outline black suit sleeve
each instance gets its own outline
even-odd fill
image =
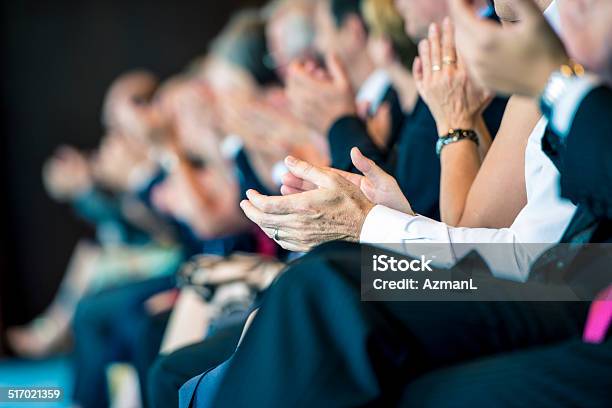
[[[378,165],[388,170],[392,169],[389,164],[390,156],[389,152],[392,151],[395,144],[398,140],[405,120],[405,116],[400,103],[399,96],[392,86],[387,89],[384,98],[384,103],[389,103],[391,116],[391,134],[388,141],[388,147],[381,149],[375,144],[369,135],[366,124],[363,120],[356,116],[346,116],[341,118],[334,123],[328,132],[328,139],[332,161],[332,167],[347,171],[358,172],[352,164],[350,156],[350,150],[354,147],[358,147],[364,155],[372,160]]]
[[[559,165],[561,176],[561,194],[574,202],[586,206],[597,217],[612,218],[612,90],[607,87],[600,87],[593,90],[584,98],[574,118],[571,128],[563,146],[558,153],[562,156]]]
[[[377,147],[370,137],[367,130],[366,125],[361,119],[355,116],[348,116],[340,119],[333,124],[328,134],[328,138],[332,163],[332,167],[347,171],[354,171],[350,156],[350,150],[354,147],[358,147],[364,155],[380,165],[386,160],[386,153]]]

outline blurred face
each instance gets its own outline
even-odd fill
[[[136,72],[123,75],[111,85],[104,102],[103,122],[106,127],[111,129],[115,129],[128,134],[137,133],[140,127],[139,122],[146,122],[151,99],[158,85],[157,80],[151,75],[145,72]]]
[[[418,41],[427,37],[427,32],[429,25],[433,22],[440,23],[448,14],[448,6],[446,0],[395,0],[396,7],[404,19],[406,31],[413,41]]]
[[[213,92],[218,94],[239,92],[249,95],[257,91],[258,86],[252,76],[243,69],[220,58],[211,56],[208,60],[203,73],[203,79],[211,85]]]
[[[609,23],[612,12],[612,3],[608,0],[601,0],[592,4],[586,4],[572,0],[564,0],[558,2],[559,13],[561,25],[561,36],[569,54],[578,62],[591,70],[607,79],[609,83],[612,82],[612,27]]]
[[[277,73],[281,78],[285,78],[288,65],[294,60],[312,54],[312,42],[313,26],[312,15],[309,11],[302,8],[295,8],[291,10],[287,10],[274,18],[272,18],[266,27],[266,32],[267,44],[276,69]]]
[[[322,0],[317,2],[315,17],[316,36],[315,40],[317,51],[323,54],[332,52],[337,54],[348,69],[364,55],[367,41],[367,35],[364,29],[363,24],[358,16],[354,15],[347,15],[340,26],[337,25],[330,7],[331,5],[329,0]]]
[[[341,42],[341,36],[333,18],[330,8],[330,4],[328,0],[322,0],[317,2],[315,17],[315,23],[316,31],[315,44],[317,51],[323,54],[330,52],[339,52],[342,45]]]

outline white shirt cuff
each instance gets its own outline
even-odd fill
[[[243,146],[242,140],[239,136],[235,135],[227,135],[223,141],[221,145],[221,152],[224,158],[228,160],[232,160],[236,157]]]
[[[446,224],[418,215],[411,215],[377,204],[368,214],[362,228],[360,239],[360,243],[383,247],[413,257],[417,257],[427,253],[433,260],[433,264],[438,267],[449,267],[455,264],[456,260],[450,240],[448,229]]]

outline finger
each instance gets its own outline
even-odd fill
[[[440,35],[440,31],[439,27],[436,23],[432,23],[429,27],[429,37],[428,37],[430,48],[430,57],[431,61],[432,71],[435,69],[440,70],[442,62],[441,48]]]
[[[268,214],[262,211],[255,206],[248,200],[243,200],[240,204],[241,208],[247,217],[248,218],[263,229],[268,228],[274,229],[282,227],[287,221],[284,215]]]
[[[246,216],[253,222],[261,227],[261,223],[263,220],[265,214],[257,208],[248,200],[243,200],[240,202],[240,206]]]
[[[369,200],[374,203],[378,203],[377,198],[377,194],[379,191],[376,186],[372,181],[365,177],[360,185],[360,188],[362,192],[366,197]]]
[[[357,169],[361,172],[373,183],[377,186],[384,182],[388,174],[378,166],[374,162],[363,155],[358,148],[354,147],[351,151],[351,158],[353,163]]]
[[[334,184],[333,179],[328,172],[307,162],[298,159],[291,156],[289,156],[284,160],[290,172],[299,178],[310,182],[317,186],[322,187],[333,188]]]
[[[457,58],[455,44],[454,31],[454,27],[452,22],[449,17],[446,17],[443,22],[442,27],[442,54],[443,62],[446,66],[450,66],[451,60],[456,62]]]
[[[333,168],[330,168],[330,170],[339,175],[356,186],[359,187],[363,178],[361,175],[341,170]]]
[[[302,88],[306,87],[307,88],[312,86],[317,83],[318,80],[315,78],[314,71],[307,71],[304,67],[300,66],[296,66],[293,70],[289,72],[288,79],[288,84],[292,87]]]
[[[412,69],[415,80],[418,83],[422,82],[423,78],[423,69],[422,62],[420,58],[421,57],[416,57],[414,60]]]
[[[284,185],[281,185],[280,191],[282,195],[290,195],[294,194],[303,193],[304,191],[305,190],[300,190],[293,187],[288,186]]]
[[[276,215],[290,214],[296,212],[296,201],[292,197],[278,196],[267,196],[260,193],[255,190],[249,189],[246,193],[247,198],[252,205],[261,211],[267,214],[278,214]]]
[[[431,67],[430,48],[429,41],[425,39],[420,41],[418,46],[419,52],[419,56],[421,61],[422,67],[423,77],[423,81],[427,81],[431,75]]]
[[[334,82],[339,85],[346,87],[350,86],[348,74],[343,64],[337,54],[331,53],[326,55],[326,62],[328,70]]]
[[[304,191],[312,190],[318,188],[315,184],[300,178],[289,172],[284,174],[282,178],[282,184],[288,187]]]

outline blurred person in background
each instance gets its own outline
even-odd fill
[[[50,196],[60,202],[70,203],[79,216],[96,226],[96,242],[82,240],[76,245],[64,279],[55,299],[43,314],[28,326],[11,328],[7,332],[8,343],[20,355],[31,357],[43,357],[54,351],[69,338],[69,326],[79,300],[86,294],[131,280],[142,280],[155,276],[170,275],[182,258],[181,249],[174,243],[174,229],[153,210],[146,196],[156,173],[156,164],[148,157],[146,145],[139,139],[126,137],[119,132],[121,120],[116,118],[117,106],[132,100],[135,105],[146,104],[157,87],[157,80],[150,72],[134,71],[123,75],[112,84],[105,101],[104,120],[111,132],[103,138],[100,146],[94,154],[88,155],[70,147],[61,147],[46,163],[43,170],[43,181]]]
[[[154,189],[154,202],[165,212],[189,226],[195,235],[205,240],[205,246],[228,234],[250,230],[238,205],[239,198],[248,188],[279,188],[270,177],[274,161],[266,153],[275,152],[278,160],[289,152],[283,149],[279,155],[277,140],[269,140],[268,135],[254,133],[246,126],[237,126],[234,120],[228,120],[227,105],[236,101],[229,96],[247,97],[263,101],[273,99],[265,112],[277,116],[280,109],[274,112],[275,74],[263,65],[266,54],[264,27],[257,13],[245,10],[233,18],[211,47],[210,53],[186,76],[177,77],[163,85],[156,97],[151,117],[156,120],[155,127],[144,133],[166,173],[166,178]],[[128,360],[134,362],[141,378],[140,385],[145,389],[147,364],[143,355],[159,347],[164,325],[144,326],[141,330],[128,322],[147,321],[147,309],[161,294],[155,281],[148,285],[137,285],[119,288],[89,299],[81,303],[82,312],[75,325],[82,334],[84,348],[80,358],[87,376],[77,383],[77,400],[87,399],[87,404],[100,403],[100,390],[104,381],[103,368],[113,361]],[[161,394],[167,390],[163,386],[198,362],[197,373],[206,367],[206,355],[217,358],[218,349],[209,347],[211,343],[232,349],[236,340],[220,343],[226,333],[239,332],[240,322],[215,332],[215,337],[199,348],[193,346],[165,357],[162,388],[156,383],[151,387]],[[91,365],[86,358],[87,344],[98,344],[106,351]],[[289,147],[306,148],[293,140],[297,136],[288,125],[278,137],[283,137]],[[151,402],[176,398],[176,392],[183,379],[165,399],[152,398]],[[248,116],[250,106],[229,106]],[[149,338],[147,345],[133,343],[136,338]],[[239,248],[225,245],[223,254],[228,254]],[[121,319],[109,320],[115,310],[122,315]],[[191,355],[191,364],[185,365],[183,355]],[[94,310],[106,310],[105,316],[98,316]],[[109,336],[99,336],[101,326]],[[259,240],[270,241],[263,234],[259,233]],[[273,248],[267,255],[277,254]],[[143,301],[155,293],[155,298]]]
[[[383,69],[389,76],[393,88],[398,94],[399,103],[392,105],[389,101],[385,101],[367,123],[369,134],[376,146],[382,150],[391,148],[396,141],[390,140],[391,136],[398,136],[397,130],[392,128],[394,115],[398,115],[397,111],[392,113],[392,108],[399,110],[399,116],[405,111],[407,115],[413,111],[418,100],[418,93],[410,68],[417,53],[416,45],[412,41],[405,33],[403,19],[395,7],[393,0],[366,0],[361,3],[362,13],[368,29],[368,51],[378,69]],[[370,118],[369,106],[361,107],[360,117]]]
[[[283,105],[284,95],[278,84],[261,93],[244,92],[213,86],[218,97],[216,104],[226,117],[222,122],[226,127],[227,138],[231,140],[240,135],[244,145],[236,158],[246,158],[251,162],[256,154],[270,155],[269,164],[274,164],[290,151],[303,157],[313,157],[321,162],[325,163],[324,147],[321,140],[309,129],[304,127]],[[162,407],[178,405],[178,390],[188,379],[215,366],[230,356],[238,341],[244,322],[240,322],[217,330],[200,342],[161,356],[152,368],[149,378],[149,400],[152,405]],[[313,16],[312,3],[307,1],[277,1],[270,4],[265,10],[273,27],[267,26],[266,34],[268,46],[271,52],[265,56],[274,60],[272,65],[268,59],[261,59],[269,66],[274,66],[281,77],[285,66],[295,59],[312,58],[313,42],[285,41],[286,38],[313,38],[309,33]],[[213,71],[215,54],[213,47],[199,75],[211,85],[220,82],[214,79],[216,75],[227,75],[227,70]],[[262,175],[270,188],[277,190],[281,181],[272,174]],[[216,264],[215,270],[232,269],[232,260]],[[270,171],[270,165],[259,167],[265,171]],[[230,92],[233,98],[223,97]],[[300,24],[291,24],[297,18]],[[266,138],[272,138],[271,147]],[[242,189],[243,194],[248,190]]]

